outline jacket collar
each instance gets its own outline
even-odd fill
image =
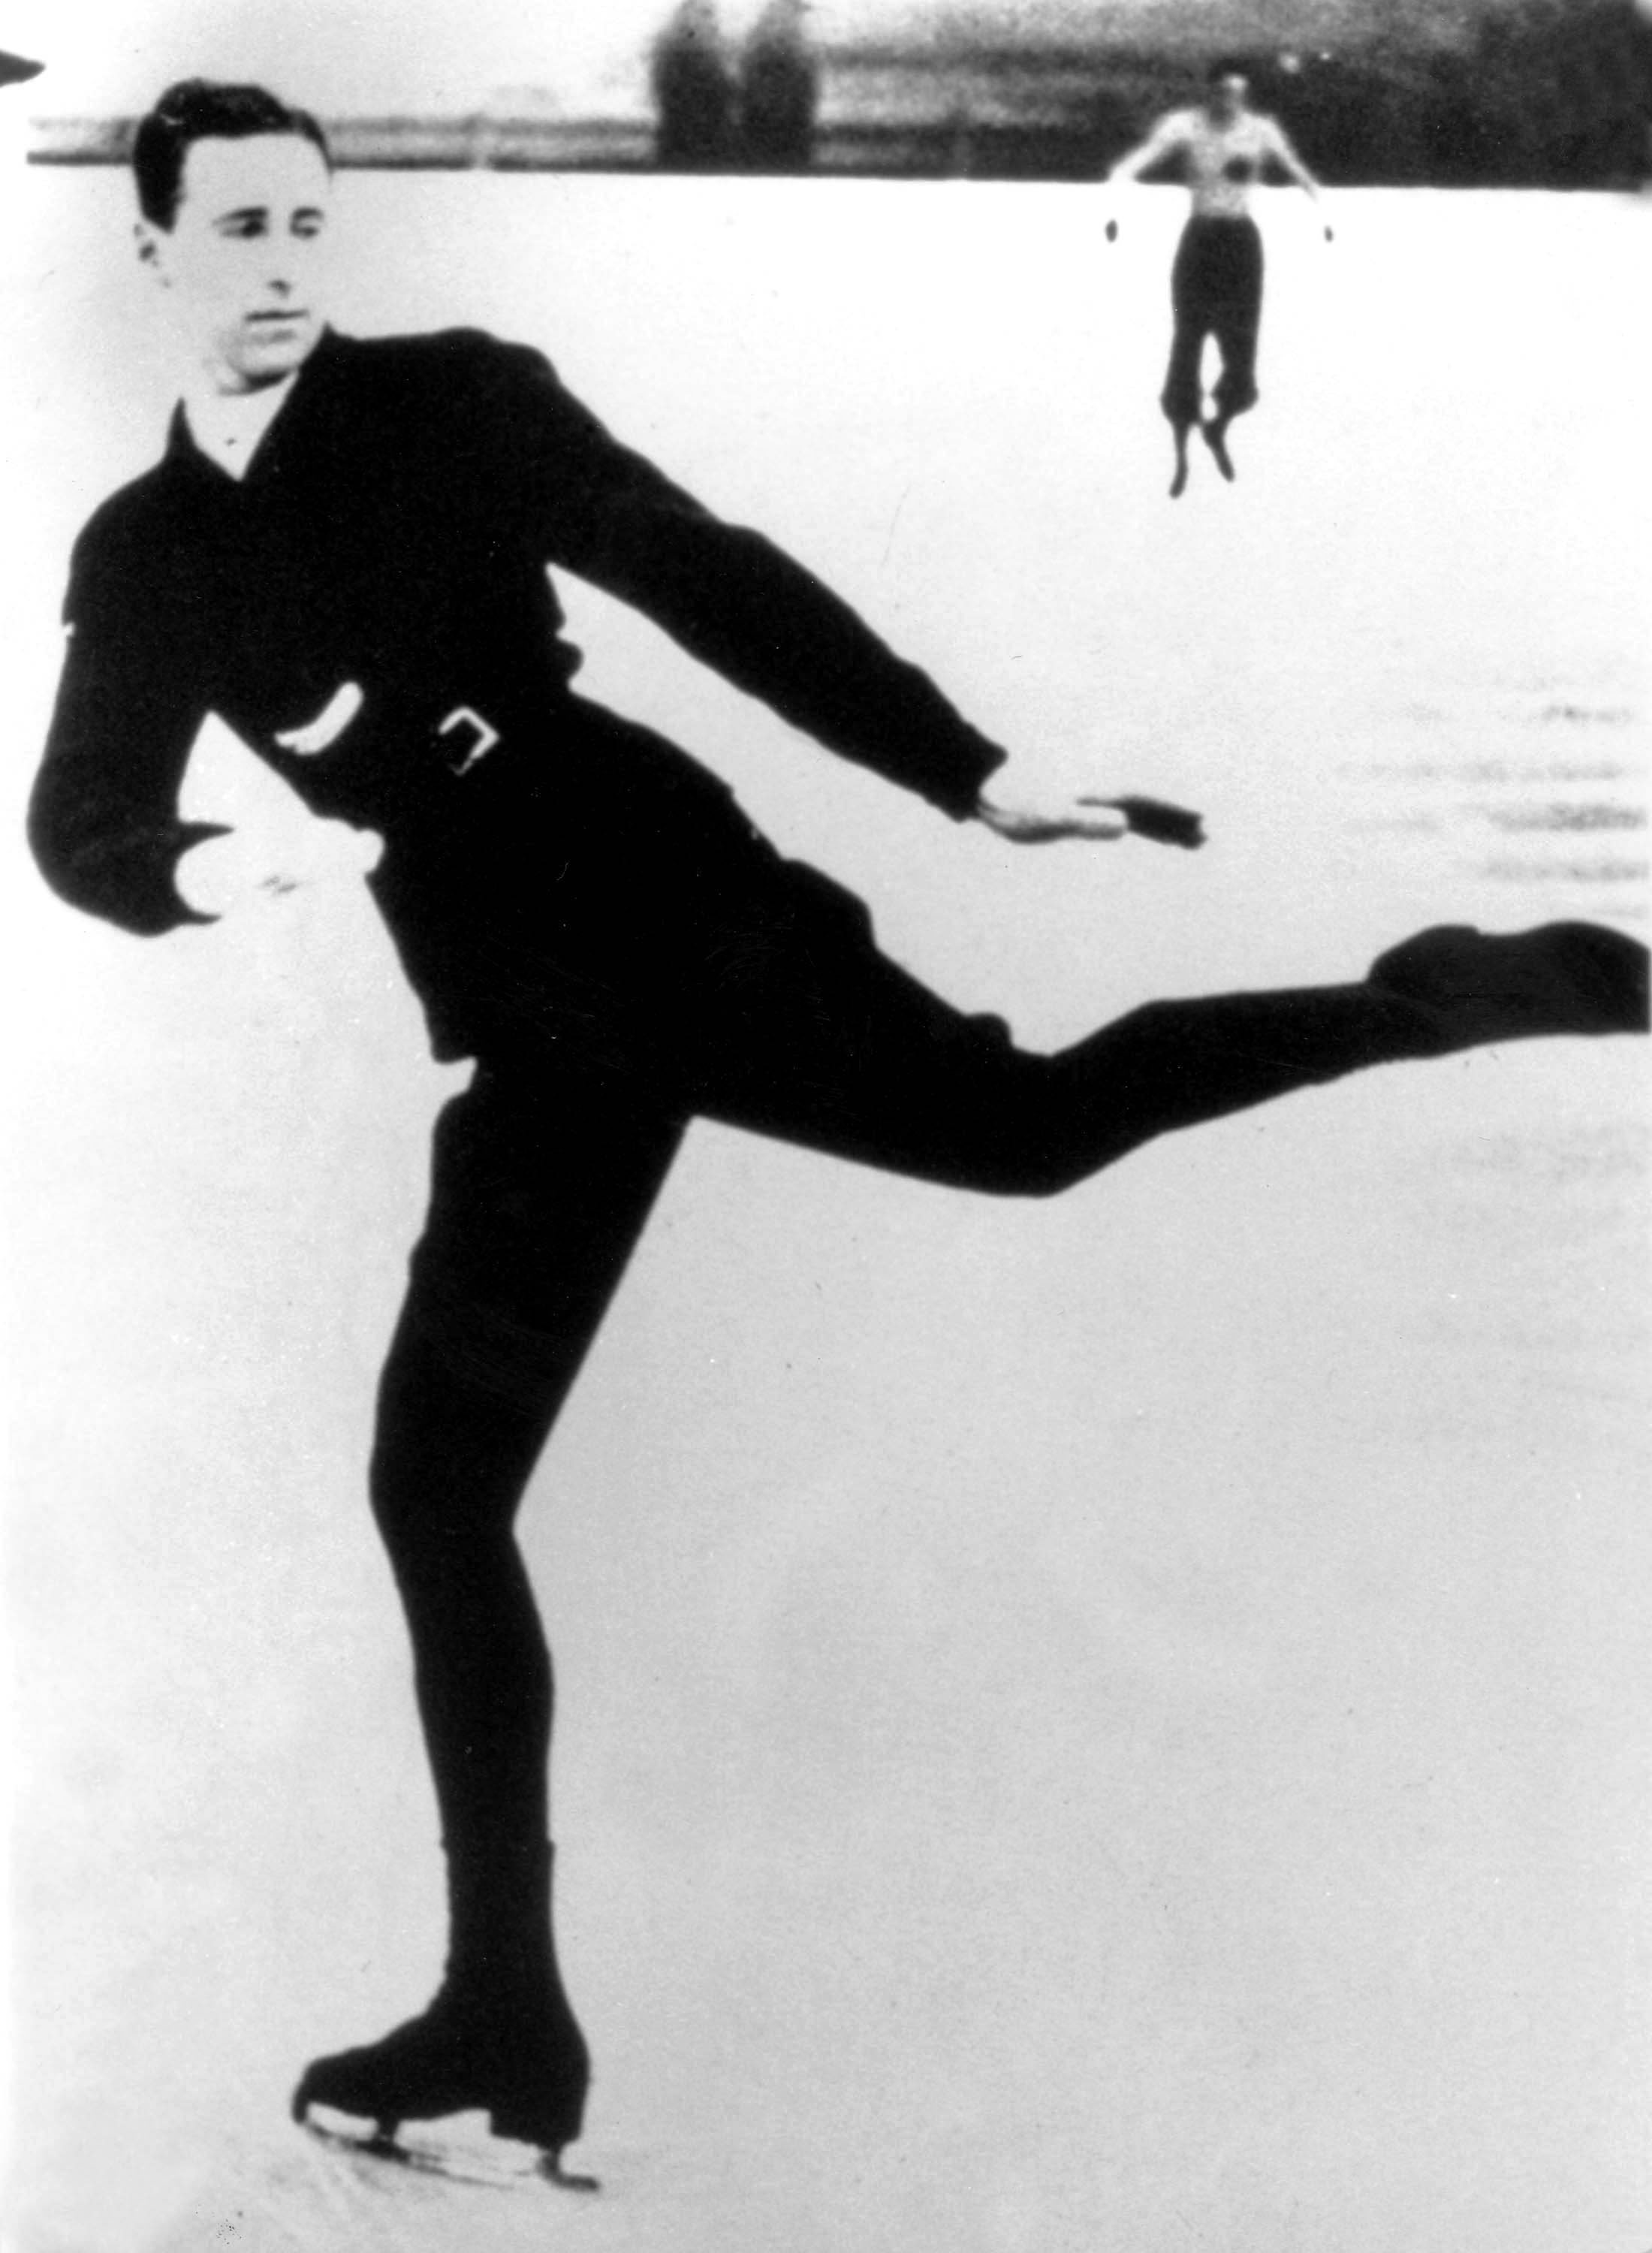
[[[307,422],[317,395],[325,394],[339,359],[348,353],[348,342],[330,328],[324,328],[313,350],[299,369],[281,407],[259,439],[243,477],[238,479],[201,449],[195,439],[182,399],[175,405],[169,425],[164,459],[169,469],[231,488],[263,485],[278,467],[281,456],[289,448],[294,426]]]

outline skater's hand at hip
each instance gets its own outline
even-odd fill
[[[1059,805],[1028,806],[1025,801],[982,793],[975,807],[975,816],[997,834],[1017,844],[1041,844],[1072,839],[1113,842],[1132,831],[1157,841],[1194,847],[1203,841],[1201,819],[1196,813],[1156,800],[1135,796],[1112,799],[1082,793]]]
[[[280,900],[302,888],[338,876],[359,877],[376,866],[383,852],[383,839],[375,832],[357,829],[345,822],[322,820],[284,827],[279,835],[261,834],[245,829],[230,829],[192,847],[178,862],[176,882],[180,896],[199,914],[220,917],[259,900]]]

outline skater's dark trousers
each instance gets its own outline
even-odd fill
[[[701,1115],[934,1183],[1000,1195],[1044,1196],[1069,1187],[1153,1138],[1419,1048],[1413,1013],[1363,985],[1151,1003],[1053,1057],[1018,1050],[1000,1019],[961,1015],[878,951],[867,910],[850,893],[750,836],[741,881],[682,934],[668,988],[654,952],[633,990],[610,970],[619,947],[590,940],[589,906],[538,967],[511,956],[512,1012],[437,1124],[429,1212],[382,1386],[372,1495],[412,1629],[419,1700],[449,1848],[471,1866],[520,1853],[546,1835],[546,1772],[552,1699],[549,1659],[511,1525],[518,1503],[691,1120]]]
[[[1223,364],[1213,394],[1217,416],[1224,422],[1254,406],[1258,397],[1255,372],[1264,280],[1263,248],[1259,231],[1249,218],[1195,217],[1187,222],[1172,269],[1173,339],[1161,401],[1164,414],[1175,425],[1185,428],[1201,420],[1202,356],[1207,338],[1216,339]]]

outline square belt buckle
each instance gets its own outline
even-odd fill
[[[500,739],[499,732],[471,706],[464,703],[457,706],[437,724],[436,735],[443,739],[460,729],[468,731],[468,740],[463,736],[449,748],[446,763],[456,775],[463,775],[495,747]]]

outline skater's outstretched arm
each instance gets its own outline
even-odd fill
[[[1171,808],[1156,820],[1150,800],[1084,796],[1056,807],[1032,807],[989,783],[1007,755],[964,720],[928,676],[894,653],[848,604],[758,532],[723,521],[619,441],[564,389],[540,355],[523,348],[491,346],[482,371],[491,370],[495,408],[509,405],[502,443],[550,556],[653,618],[689,652],[833,750],[920,793],[956,819],[977,818],[1016,841],[1118,837],[1131,830],[1188,843],[1197,819]]]
[[[526,533],[548,563],[568,568],[649,617],[692,655],[833,751],[925,797],[956,819],[968,818],[981,785],[1007,756],[963,718],[924,673],[896,655],[844,600],[759,532],[723,520],[617,438],[563,387],[548,362],[532,349],[459,336],[450,348],[471,358],[479,449],[526,511]]]
[[[1074,839],[1111,842],[1133,833],[1154,841],[1194,849],[1204,843],[1202,818],[1191,811],[1154,799],[1132,795],[1112,798],[1081,793],[1056,806],[1030,805],[1000,785],[982,792],[975,808],[976,818],[999,835],[1014,843],[1040,844]]]

